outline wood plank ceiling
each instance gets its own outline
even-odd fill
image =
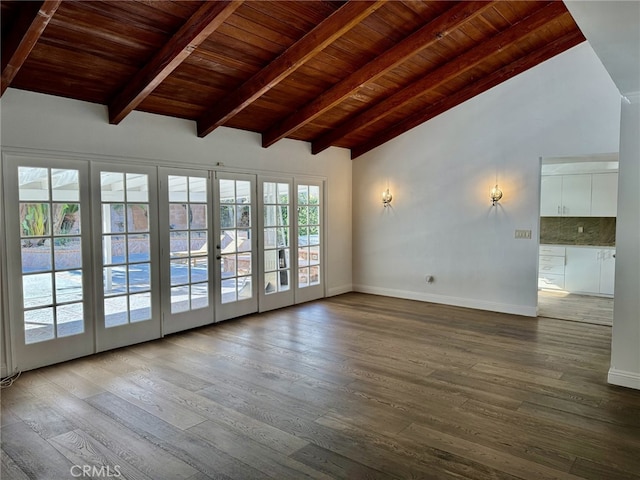
[[[585,40],[562,1],[476,1],[388,0],[366,1],[161,1],[1,1],[2,39],[2,91],[11,87],[108,105],[109,121],[126,129],[126,116],[134,110],[194,120],[198,137],[206,136],[222,125],[261,133],[264,148],[286,137],[310,142],[313,154],[332,146],[349,148],[354,158],[490,88]]]

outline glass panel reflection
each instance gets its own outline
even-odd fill
[[[61,204],[57,203],[53,205],[53,235],[77,235],[81,233],[80,205],[75,203],[67,203]]]
[[[68,270],[70,271],[58,272],[55,273],[55,294],[57,303],[77,302],[83,300],[82,270]],[[60,321],[59,316],[57,321]]]
[[[124,187],[124,174],[120,172],[101,172],[101,202],[125,202]]]
[[[21,245],[22,269],[23,273],[49,271],[52,269],[52,254],[50,246],[50,239],[40,238],[42,239],[28,239],[22,240]]]
[[[128,323],[128,304],[126,296],[117,296],[119,297],[105,298],[104,301],[104,309],[105,327],[108,328],[123,325]]]
[[[49,200],[49,172],[47,168],[23,167],[18,167],[19,187],[19,201],[45,201]]]
[[[168,196],[169,202],[188,202],[187,187],[187,177],[183,176],[178,176],[168,175]]]
[[[184,312],[189,310],[189,285],[183,285],[185,286],[173,287],[171,289],[171,312],[172,314]]]
[[[32,310],[28,310],[24,312],[24,324],[25,344],[29,344],[49,340],[54,338],[54,312],[52,307],[51,307]]]
[[[53,290],[52,273],[44,273],[42,274],[23,275],[22,279],[23,291],[23,301],[24,308],[31,308],[41,306],[49,305],[53,304]]]
[[[56,307],[57,333],[57,337],[64,337],[79,334],[84,332],[84,328],[83,303],[73,303]]]
[[[50,208],[48,203],[21,203],[19,211],[20,215],[21,237],[36,237],[49,236],[51,232]]]
[[[132,264],[128,266],[128,272],[129,292],[138,292],[150,290],[150,273],[151,267],[149,263],[142,263],[138,264]]]
[[[130,303],[130,320],[132,323],[139,322],[151,319],[151,292],[139,293],[141,294],[130,295],[129,299]]]
[[[57,169],[51,169],[52,199],[53,201],[80,202],[79,187],[79,170]]]
[[[127,293],[127,278],[126,265],[111,267],[103,267],[103,274],[104,296],[110,296]]]
[[[133,202],[143,202],[145,203],[149,201],[148,194],[148,177],[146,174],[128,173],[126,175],[126,180],[127,192],[126,201],[130,203]]]
[[[169,212],[170,224],[169,228],[173,230],[186,230],[188,226],[187,204],[169,204]]]
[[[149,232],[149,221],[148,214],[149,206],[146,204],[129,204],[127,207],[127,230],[130,232]]]
[[[189,177],[189,201],[191,202],[206,203],[207,199],[207,179],[202,177]]]
[[[191,290],[191,308],[196,309],[208,307],[209,303],[208,299],[209,297],[209,291],[208,282],[201,283],[197,283],[192,285]]]
[[[190,226],[191,229],[207,229],[207,204],[195,204],[190,206],[189,214]]]

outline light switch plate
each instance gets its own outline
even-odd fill
[[[515,238],[518,239],[531,239],[531,230],[517,230],[519,229],[515,230]]]

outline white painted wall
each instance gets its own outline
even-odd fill
[[[608,377],[609,383],[640,389],[640,136],[640,91],[634,95],[629,95],[629,101],[622,99],[620,146],[617,228],[616,233],[616,270],[611,365]]]
[[[622,99],[620,153],[620,175],[618,197],[616,272],[611,364],[608,377],[609,383],[640,389],[640,187],[640,79],[640,1],[565,1],[568,9],[592,46],[620,91],[629,101]]]
[[[443,114],[355,160],[353,170],[353,270],[354,290],[533,316],[536,312],[539,206],[540,157],[596,154],[618,151],[620,96],[612,81],[589,45],[585,42]],[[505,195],[497,207],[490,206],[489,192],[497,180]],[[382,208],[381,193],[388,185],[394,197],[392,208]],[[532,240],[514,239],[514,229],[532,230]],[[427,284],[424,279],[426,274],[434,275],[435,283]]]
[[[263,173],[276,173],[310,175],[326,178],[327,256],[326,286],[328,296],[352,290],[351,265],[352,240],[351,221],[351,186],[352,164],[347,150],[334,148],[315,156],[311,156],[309,143],[284,139],[268,149],[262,149],[259,134],[221,127],[203,140],[197,137],[194,122],[133,111],[118,127],[108,124],[107,110],[104,106],[23,91],[9,88],[1,99],[2,117],[1,145],[3,149],[33,149],[45,152],[70,152],[91,158],[98,156],[130,158],[132,162],[151,160],[161,165],[178,166],[182,164],[212,168],[219,162],[224,162],[224,170],[252,171]]]
[[[103,155],[136,159],[148,159],[170,166],[177,166],[182,163],[213,168],[217,162],[223,162],[226,170],[269,172],[312,175],[326,178],[327,191],[328,253],[327,291],[330,295],[351,289],[351,197],[350,192],[352,163],[347,150],[334,148],[315,156],[311,155],[309,143],[285,139],[268,149],[261,148],[261,140],[258,134],[222,127],[203,139],[197,138],[195,122],[133,111],[118,127],[107,123],[107,110],[104,106],[12,89],[8,89],[2,99],[2,147],[16,147],[93,155]]]

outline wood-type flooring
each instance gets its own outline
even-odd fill
[[[611,327],[542,318],[530,318],[354,293],[242,318],[173,335],[158,340],[23,373],[13,386],[2,390],[1,479],[27,479],[120,478],[162,480],[194,479],[517,479],[640,479],[640,392],[606,384],[610,358]]]
[[[562,291],[538,290],[538,316],[543,317],[612,326],[613,322],[613,309],[614,299],[609,297],[603,297],[574,294]]]

